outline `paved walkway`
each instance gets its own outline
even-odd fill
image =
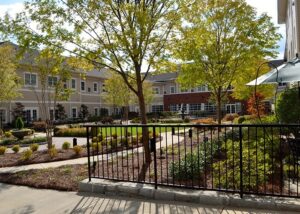
[[[183,203],[177,203],[165,201],[156,201],[132,198],[124,197],[120,197],[86,193],[67,192],[63,192],[51,190],[40,190],[27,187],[1,184],[0,182],[0,199],[1,203],[0,214],[39,213],[47,214],[76,213],[118,213],[133,214],[137,213],[146,214],[178,214],[184,213],[187,214],[218,213],[227,214],[231,213],[235,214],[244,213],[280,213],[278,212],[255,210],[256,209],[246,210],[221,206],[208,206],[199,204]],[[285,214],[289,212],[281,212]]]

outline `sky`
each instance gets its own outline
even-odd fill
[[[278,59],[282,59],[283,57],[285,45],[285,25],[278,25],[277,22],[277,0],[246,0],[248,4],[252,6],[257,9],[258,14],[265,13],[272,17],[272,20],[275,25],[279,27],[279,32],[284,37],[278,42],[279,47],[278,52],[279,52]],[[0,0],[0,16],[2,16],[6,13],[4,12],[8,12],[12,15],[18,12],[21,12],[23,8],[23,4],[24,0]]]

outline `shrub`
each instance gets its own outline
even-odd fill
[[[51,147],[53,148],[48,149],[48,153],[52,159],[53,158],[56,157],[58,153],[56,148],[55,147]]]
[[[15,122],[15,128],[19,129],[20,130],[24,128],[24,123],[22,117],[18,117]]]
[[[25,161],[29,160],[32,156],[33,153],[31,149],[26,149],[26,150],[22,152],[22,158],[20,158],[24,161]]]
[[[105,117],[100,121],[104,124],[113,124],[113,119],[114,118],[110,117],[106,116],[108,117]]]
[[[189,123],[190,121],[190,119],[188,118],[186,118],[182,121],[185,123]]]
[[[208,141],[207,142],[203,142],[192,152],[186,153],[186,156],[182,155],[180,160],[176,161],[171,164],[169,168],[170,174],[174,175],[174,179],[179,179],[177,180],[186,179],[194,179],[199,178],[199,176],[203,175],[203,170],[206,168],[204,167],[209,168],[212,164],[207,160],[211,160],[213,155],[214,157],[217,153],[219,145],[219,142],[215,141],[212,142]],[[174,151],[171,146],[167,148],[167,153],[170,154],[174,153],[174,154],[179,152],[177,147],[174,146]],[[205,159],[206,161],[206,166],[205,163]]]
[[[19,141],[20,144],[33,144],[45,142],[47,141],[46,137],[34,137],[36,138],[26,139]]]
[[[92,142],[97,142],[98,141],[97,137],[93,137],[92,140]]]
[[[141,122],[140,118],[136,117],[135,119],[134,117],[131,121],[131,123],[140,123]]]
[[[241,116],[239,117],[234,119],[234,123],[237,124],[241,124],[247,119],[243,116]]]
[[[17,141],[14,139],[5,139],[1,141],[1,144],[4,145],[10,145],[15,143]]]
[[[271,174],[272,170],[272,160],[270,156],[271,149],[264,149],[264,140],[260,139],[258,142],[254,141],[243,141],[242,143],[248,146],[244,146],[242,152],[243,160],[243,177],[244,189],[252,191],[256,190],[256,188],[264,184],[268,179]],[[226,154],[227,158],[214,163],[213,166],[213,177],[221,179],[214,179],[215,187],[222,188],[240,188],[240,152],[231,152],[239,150],[239,141],[234,141],[228,140],[227,143],[223,142],[222,149],[223,151],[227,150],[228,152]],[[254,158],[249,158],[250,157],[256,157]]]
[[[204,124],[205,125],[213,125],[217,124],[213,118],[202,118],[204,119],[200,119],[193,121],[195,124],[200,125]]]
[[[38,150],[39,146],[39,145],[35,143],[30,145],[30,149],[34,152]]]
[[[101,133],[99,133],[97,137],[98,142],[101,142],[103,139],[103,137]]]
[[[224,118],[221,120],[226,121],[231,121],[231,123],[234,119],[239,117],[239,115],[235,113],[236,114],[226,114]]]
[[[14,145],[12,148],[12,150],[15,152],[13,153],[18,153],[20,149],[20,146],[18,145]]]
[[[7,138],[11,138],[12,137],[12,133],[9,131],[8,131],[4,133],[4,136]]]
[[[78,155],[82,152],[83,148],[80,146],[78,145],[73,147],[73,151],[74,151],[76,155]]]
[[[115,133],[111,135],[113,139],[117,139],[117,137],[118,137],[116,133]]]
[[[114,139],[110,142],[111,144],[111,149],[116,149],[118,145],[118,143],[116,139]]]
[[[63,128],[56,131],[55,136],[60,137],[86,137],[86,128]]]
[[[4,155],[5,151],[6,151],[7,147],[3,146],[0,146],[0,155]]]
[[[265,97],[260,93],[256,93],[256,95],[252,95],[247,102],[247,112],[252,115],[258,116],[259,115],[257,114],[262,115],[266,114],[265,109],[265,105],[263,101],[264,101]]]
[[[64,150],[68,150],[70,147],[70,143],[66,141],[65,141],[62,146],[63,151]]]
[[[98,152],[102,151],[102,145],[99,141],[98,143],[96,142],[97,143],[92,143],[92,147],[93,151],[100,151]]]
[[[123,146],[127,146],[128,142],[128,139],[124,137],[122,137],[119,142],[121,146],[122,145]]]
[[[285,123],[299,123],[300,121],[300,113],[299,115],[300,109],[300,101],[298,92],[298,88],[293,88],[285,91],[281,94],[277,102],[276,109],[277,114],[280,121],[280,122]]]
[[[196,153],[189,153],[179,161],[172,163],[170,169],[170,173],[173,174],[174,174],[174,178],[179,180],[186,179],[194,179],[198,177],[199,177],[201,170],[200,166],[198,163],[198,157]]]
[[[45,131],[46,129],[46,122],[44,121],[37,121],[33,122],[33,129],[36,131]]]

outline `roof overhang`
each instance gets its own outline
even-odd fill
[[[286,20],[287,10],[287,6],[288,0],[277,0],[277,4],[278,18],[278,24],[285,24]]]

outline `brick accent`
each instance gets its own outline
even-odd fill
[[[208,103],[210,96],[211,93],[209,92],[202,92],[198,93],[188,93],[176,94],[172,94],[164,95],[163,99],[164,103],[164,111],[170,111],[169,106],[173,104],[193,104]],[[228,95],[229,103],[239,102],[243,102],[242,101],[235,99]]]

